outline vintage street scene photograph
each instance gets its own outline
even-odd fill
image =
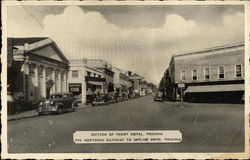
[[[245,45],[245,6],[241,4],[185,5],[143,5],[47,5],[8,5],[6,11],[7,93],[7,150],[9,154],[41,153],[245,153],[245,148]],[[92,139],[93,136],[99,136],[103,139]],[[110,138],[104,137],[114,135],[117,137]]]

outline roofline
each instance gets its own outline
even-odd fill
[[[96,68],[86,65],[84,67],[94,70],[98,72],[103,73],[102,71]]]
[[[52,42],[52,43],[60,53],[62,57],[66,60],[69,65],[70,63],[68,59],[67,59],[61,50],[53,40],[49,38]]]
[[[61,50],[57,45],[51,38],[48,37],[24,37],[23,38],[28,38],[26,39],[33,38],[46,38],[44,39],[33,43],[29,43],[29,45],[34,44],[35,44],[42,41],[49,40],[48,42],[40,46],[38,46],[34,48],[26,50],[24,46],[24,51],[26,52],[30,52],[34,50],[36,50],[42,48],[51,44],[53,44],[53,45],[58,51],[63,58],[67,63],[67,64],[71,63],[69,61],[65,56]],[[17,37],[19,38],[17,38],[15,39],[22,38],[23,37]],[[13,37],[8,37],[11,38]],[[25,45],[20,45],[23,46]],[[19,46],[18,44],[17,46]]]
[[[190,55],[197,54],[209,51],[219,50],[229,48],[240,46],[244,45],[244,42],[241,42],[237,43],[231,44],[219,46],[208,48],[203,49],[196,51],[191,52],[182,54],[178,54],[171,56],[173,57],[177,57]]]

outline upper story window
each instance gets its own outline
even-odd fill
[[[184,70],[182,71],[181,72],[181,80],[186,80],[186,71]]]
[[[209,68],[205,68],[204,71],[204,76],[205,80],[209,80],[210,78]]]
[[[242,77],[242,66],[240,65],[236,65],[236,77]]]
[[[74,71],[73,69],[72,73],[72,77],[74,77],[75,78],[79,76],[78,73],[78,71],[76,70]]]
[[[197,71],[198,70],[194,69],[192,71],[192,80],[197,80]]]
[[[87,72],[87,76],[91,77],[89,76],[91,76],[91,72]]]
[[[219,66],[218,70],[219,74],[218,72],[218,77],[219,79],[223,79],[225,76],[225,71],[224,66]]]

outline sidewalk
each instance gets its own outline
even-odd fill
[[[36,110],[33,110],[29,111],[25,111],[20,113],[9,115],[7,117],[8,121],[23,119],[28,118],[34,117],[38,116],[38,114]],[[88,107],[92,107],[84,104],[78,104],[78,108],[77,109],[87,108]]]

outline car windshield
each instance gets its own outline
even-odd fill
[[[62,95],[51,95],[50,98],[53,99],[58,99],[62,98]]]

